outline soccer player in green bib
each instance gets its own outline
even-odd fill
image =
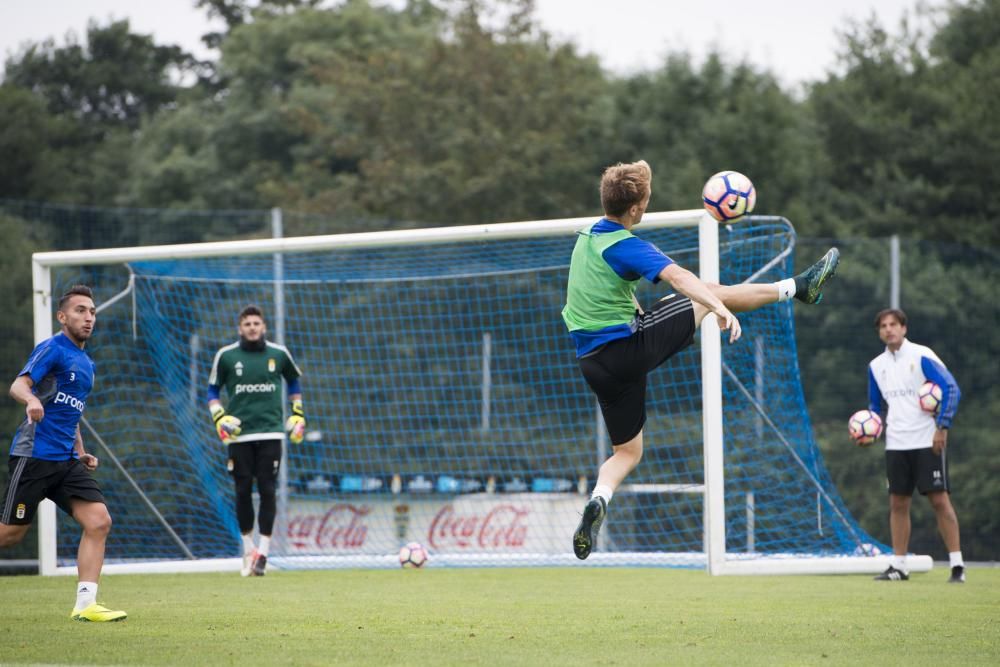
[[[235,482],[235,508],[243,545],[243,576],[264,576],[276,512],[276,485],[282,454],[282,444],[286,430],[291,444],[301,444],[306,430],[299,379],[301,372],[286,347],[266,341],[266,325],[261,308],[249,304],[238,314],[239,341],[219,349],[215,356],[209,380],[208,406],[219,437],[228,448],[227,467]],[[260,543],[256,546],[253,541],[254,511],[252,496],[254,478],[256,482],[260,501],[258,521]],[[282,377],[287,382],[288,398],[291,404],[291,415],[282,428]],[[223,386],[228,396],[228,404],[225,409],[219,399]]]
[[[835,274],[840,252],[834,247],[802,274],[774,283],[727,286],[705,283],[691,272],[683,268],[650,243],[633,235],[631,230],[640,223],[651,197],[651,168],[645,161],[611,166],[604,171],[599,189],[605,216],[579,232],[571,259],[566,304],[561,314],[575,344],[580,370],[599,402],[614,452],[600,467],[597,482],[573,538],[574,554],[581,560],[589,557],[614,491],[642,459],[647,374],[693,342],[695,331],[705,317],[712,313],[733,344],[742,336],[740,323],[733,313],[750,311],[772,303],[796,298],[806,303],[819,303],[825,282]],[[649,311],[643,312],[634,295],[642,277],[654,283],[665,281],[677,292],[658,301]]]

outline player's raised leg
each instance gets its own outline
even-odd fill
[[[835,275],[839,262],[840,254],[838,248],[831,248],[823,257],[797,276],[773,283],[747,283],[736,285],[707,284],[712,293],[732,312],[749,312],[770,304],[795,298],[805,303],[819,303],[822,298],[822,290],[827,281]],[[694,301],[695,321],[699,324],[710,311],[707,306]]]

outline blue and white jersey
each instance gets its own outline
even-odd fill
[[[18,376],[29,375],[33,383],[33,391],[43,405],[44,416],[40,423],[29,423],[26,417],[15,433],[10,452],[11,456],[22,456],[54,461],[78,458],[74,449],[77,427],[93,385],[96,367],[90,356],[61,333],[37,345]]]
[[[659,272],[674,262],[653,244],[637,237],[631,237],[614,244],[603,252],[602,257],[615,272],[624,280],[637,280],[643,277],[653,283],[659,282]],[[594,331],[577,330],[570,333],[576,347],[577,357],[581,357],[609,342],[616,339],[630,336],[637,329],[634,321],[630,324],[622,324]],[[621,224],[602,218],[590,230],[592,234],[605,234],[625,229]]]
[[[886,450],[911,450],[931,447],[936,427],[949,428],[956,412],[961,394],[956,381],[935,353],[928,347],[913,343],[904,338],[899,350],[894,353],[887,349],[869,363],[869,408],[886,418]],[[919,405],[918,392],[923,383],[929,380],[938,384],[942,391],[942,401],[937,417],[925,411]],[[887,413],[882,408],[887,405]]]

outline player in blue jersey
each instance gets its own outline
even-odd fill
[[[939,531],[948,550],[951,570],[949,583],[965,583],[965,569],[960,547],[959,523],[950,499],[951,488],[947,470],[946,449],[949,429],[956,413],[961,394],[955,379],[930,347],[911,343],[907,338],[907,316],[901,309],[887,309],[876,314],[875,325],[880,339],[886,346],[885,351],[869,363],[869,409],[882,415],[886,424],[886,470],[890,503],[890,528],[893,550],[892,563],[875,580],[904,581],[909,578],[906,557],[911,529],[910,512],[912,494],[915,488],[928,498],[935,512]],[[918,392],[923,383],[930,380],[942,389],[942,399],[936,415],[924,411],[919,404]]]
[[[580,370],[598,399],[614,452],[600,467],[597,482],[573,538],[574,552],[579,559],[588,558],[614,492],[642,457],[647,374],[693,342],[694,332],[708,314],[714,314],[721,329],[729,331],[730,344],[740,339],[741,327],[733,312],[750,311],[775,302],[796,298],[809,304],[821,301],[823,284],[835,273],[840,254],[834,247],[821,260],[800,275],[774,283],[727,286],[706,283],[673,261],[652,244],[633,235],[631,231],[640,222],[651,198],[651,170],[645,160],[629,164],[617,164],[605,170],[599,187],[605,216],[579,233],[572,257],[563,318],[575,344]],[[677,292],[662,299],[644,313],[635,298],[635,289],[643,278],[655,283],[666,280]]]
[[[112,523],[102,492],[92,474],[99,464],[97,457],[85,451],[79,425],[94,379],[95,365],[83,348],[93,332],[96,312],[91,290],[79,284],[63,295],[58,304],[57,318],[62,327],[61,332],[38,344],[10,388],[10,395],[25,406],[26,417],[14,434],[9,460],[9,482],[0,507],[0,547],[16,544],[25,536],[41,500],[48,497],[80,524],[82,533],[77,556],[78,574],[77,597],[71,616],[73,620],[102,622],[124,620],[127,613],[108,609],[95,601],[104,557],[106,539]]]

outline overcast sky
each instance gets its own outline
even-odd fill
[[[605,67],[620,74],[658,67],[666,53],[684,51],[699,59],[714,48],[726,54],[731,62],[746,60],[773,72],[787,85],[820,79],[836,64],[837,34],[849,19],[864,20],[874,15],[893,33],[904,11],[915,9],[917,0],[536,0],[537,16],[542,26],[561,41],[573,41],[585,52],[596,53]],[[54,38],[61,44],[69,30],[83,37],[89,18],[105,23],[110,18],[129,18],[133,31],[154,34],[158,43],[175,43],[203,57],[209,55],[198,39],[212,27],[202,10],[193,9],[194,0],[0,0],[0,53],[4,60],[25,42]]]

